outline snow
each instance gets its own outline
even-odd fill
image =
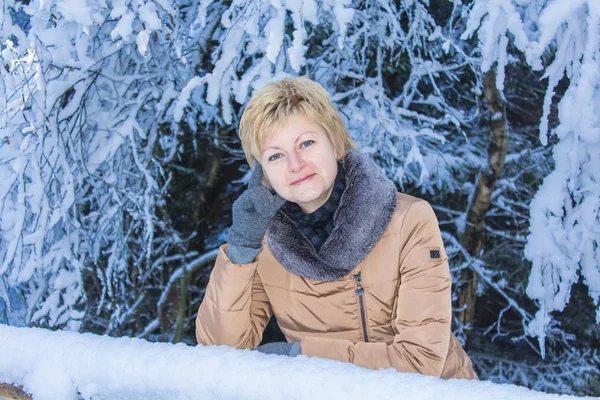
[[[559,140],[552,150],[556,169],[544,180],[531,204],[530,233],[524,254],[533,263],[527,291],[528,296],[538,302],[540,308],[529,328],[529,333],[538,337],[543,353],[546,335],[553,311],[562,311],[570,300],[572,286],[582,277],[596,309],[596,323],[600,323],[600,253],[598,246],[600,235],[598,228],[600,203],[599,165],[597,156],[600,152],[600,119],[597,112],[597,105],[600,100],[600,29],[600,11],[597,1],[579,0],[570,2],[560,1],[551,2],[540,14],[540,41],[532,45],[528,54],[530,65],[540,65],[530,60],[541,59],[545,48],[553,38],[557,38],[555,58],[545,71],[549,79],[549,86],[545,97],[544,112],[540,126],[540,140],[546,144],[551,100],[558,82],[566,75],[569,79],[569,86],[563,98],[558,104],[560,124],[552,131]]]
[[[478,30],[478,38],[482,53],[481,68],[484,73],[490,70],[495,63],[497,63],[497,80],[496,84],[499,90],[504,90],[505,70],[508,58],[507,53],[508,38],[506,34],[510,33],[514,39],[514,43],[520,50],[524,51],[527,45],[527,35],[523,27],[519,11],[513,1],[497,0],[477,0],[470,12],[465,31],[461,34],[461,39],[465,40],[472,36],[474,32]]]
[[[351,6],[351,2],[348,0],[336,0],[333,7],[334,13],[336,20],[338,26],[339,34],[337,42],[339,49],[343,49],[344,45],[344,41],[346,36],[348,25],[352,23],[354,16],[354,10],[345,6]]]
[[[136,43],[138,47],[138,51],[139,51],[141,55],[145,55],[147,49],[150,36],[149,31],[145,30],[139,32],[136,38]]]
[[[154,3],[148,2],[138,8],[139,17],[141,21],[145,25],[145,29],[149,31],[156,31],[162,29],[162,24],[157,12]]]
[[[206,28],[207,16],[207,12],[208,6],[214,1],[210,0],[201,0],[198,7],[198,19],[202,28]]]
[[[289,57],[291,66],[296,72],[301,73],[301,68],[305,63],[304,55],[308,47],[304,45],[307,36],[306,31],[303,26],[302,15],[299,4],[293,1],[288,2],[288,8],[292,13],[292,18],[294,23],[293,44],[288,50]]]
[[[254,351],[240,350],[225,346],[190,346],[182,344],[153,343],[133,338],[116,338],[62,331],[52,331],[36,328],[19,328],[0,325],[0,346],[3,352],[0,367],[0,382],[23,386],[37,400],[76,400],[79,393],[83,399],[142,399],[147,400],[170,399],[241,399],[353,399],[400,398],[404,400],[453,399],[462,400],[479,399],[500,400],[517,398],[523,400],[560,398],[565,400],[578,398],[573,396],[544,394],[513,385],[500,385],[489,382],[441,379],[409,373],[399,373],[392,369],[368,370],[346,363],[304,356],[290,358],[286,356],[266,355]]]
[[[173,117],[175,121],[180,122],[184,114],[184,110],[188,103],[193,90],[199,87],[205,83],[205,80],[199,77],[193,77],[186,85],[182,90],[176,102],[173,113]]]
[[[119,21],[111,33],[111,37],[114,41],[120,37],[124,40],[130,40],[130,36],[132,35],[133,31],[133,27],[132,25],[135,18],[135,14],[128,12],[120,18]]]
[[[76,0],[63,0],[58,2],[57,6],[58,10],[67,21],[74,21],[82,25],[87,26],[92,25],[93,22],[91,14],[92,10],[86,3],[88,1]]]
[[[265,34],[268,39],[268,45],[266,49],[266,57],[274,64],[275,64],[283,42],[284,27],[285,21],[286,10],[280,8],[272,11],[272,17],[267,24],[265,28]]]
[[[546,177],[530,205],[530,232],[524,252],[525,257],[533,263],[526,294],[540,306],[528,329],[528,334],[538,338],[543,356],[546,337],[553,322],[552,312],[564,310],[570,299],[572,286],[582,277],[596,310],[596,323],[600,323],[600,253],[598,249],[600,233],[598,229],[600,202],[600,166],[597,155],[600,151],[600,120],[597,111],[600,94],[600,4],[597,0],[552,0],[541,2],[530,0],[475,0],[462,39],[469,38],[477,31],[481,52],[481,68],[484,73],[495,66],[497,73],[496,87],[503,91],[509,32],[516,48],[523,52],[531,68],[543,71],[548,81],[539,128],[541,145],[547,146],[549,133],[559,140],[552,150],[555,167],[553,172]],[[558,105],[559,124],[549,132],[551,110],[559,81],[568,77],[568,87]],[[549,61],[548,50],[553,53]]]

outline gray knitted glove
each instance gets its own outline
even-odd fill
[[[294,357],[301,354],[301,349],[300,342],[293,343],[281,342],[276,342],[272,343],[268,343],[258,347],[256,350],[262,353],[267,354],[285,355],[289,356]]]
[[[249,182],[248,189],[233,203],[232,210],[233,223],[229,231],[228,250],[228,257],[237,256],[238,260],[232,260],[236,263],[251,262],[258,251],[253,252],[249,249],[260,250],[262,247],[262,240],[266,232],[269,223],[277,211],[285,204],[286,200],[281,197],[277,194],[272,194],[268,188],[261,183],[262,177],[262,166],[255,160],[253,171]],[[249,260],[240,260],[238,259],[249,255],[253,258]],[[229,250],[233,245],[233,249]]]

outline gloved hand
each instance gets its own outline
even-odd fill
[[[256,348],[256,350],[262,353],[267,354],[285,355],[289,356],[294,357],[301,354],[301,349],[300,342],[293,343],[281,342],[274,342],[262,345]]]
[[[255,161],[253,170],[247,190],[235,201],[232,207],[233,223],[229,231],[228,249],[227,254],[234,263],[250,263],[262,247],[262,240],[266,232],[269,223],[277,211],[285,204],[286,200],[276,194],[272,194],[268,188],[262,184],[262,167],[259,162]]]

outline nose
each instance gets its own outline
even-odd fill
[[[288,168],[290,172],[297,172],[301,170],[306,164],[303,160],[301,155],[295,152],[293,152],[289,154],[288,159]]]

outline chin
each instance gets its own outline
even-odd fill
[[[314,193],[314,190],[313,192],[309,194],[307,193],[294,196],[297,202],[301,202],[303,203],[315,201],[322,197],[326,192],[327,191],[319,191],[318,193]]]
[[[323,194],[324,193],[321,193],[317,196],[297,197],[293,200],[294,202],[295,203],[299,205],[302,204],[306,204],[314,202],[319,200]]]
[[[293,202],[299,205],[303,205],[309,203],[311,203],[319,199],[317,198],[312,198],[300,199],[296,198]]]

